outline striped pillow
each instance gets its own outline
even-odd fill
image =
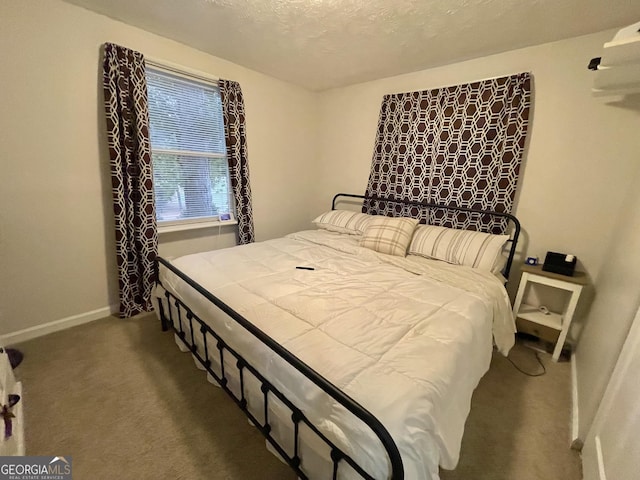
[[[370,215],[365,214],[352,211],[340,210],[332,210],[322,214],[312,221],[319,228],[340,233],[344,233],[354,235],[359,235],[363,233],[371,217]]]
[[[398,256],[406,256],[407,249],[418,221],[417,219],[407,218],[398,218],[382,216],[373,216],[369,222],[367,227],[360,240],[360,246],[374,250],[381,253]]]
[[[421,225],[416,230],[409,248],[409,254],[419,255],[424,257],[442,260],[449,263],[469,266],[475,268],[491,271],[501,255],[503,248],[510,235],[494,235],[476,231],[462,230],[430,225]]]

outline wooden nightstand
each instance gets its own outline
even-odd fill
[[[519,331],[523,331],[547,340],[552,340],[553,334],[557,333],[553,355],[553,360],[557,361],[564,345],[575,311],[578,301],[584,287],[588,283],[586,275],[582,272],[575,272],[573,277],[543,271],[541,265],[534,266],[522,265],[522,276],[514,304],[514,313]],[[539,306],[529,305],[522,302],[529,285],[535,283],[568,292],[568,297],[562,312],[542,312]]]

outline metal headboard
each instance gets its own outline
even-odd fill
[[[514,227],[511,239],[509,241],[511,245],[509,251],[507,262],[503,271],[504,277],[508,280],[516,249],[517,243],[521,229],[519,220],[514,216],[508,213],[499,212],[477,209],[462,207],[451,205],[445,205],[432,203],[375,196],[369,196],[356,194],[338,193],[333,197],[332,204],[332,210],[335,210],[336,200],[341,197],[354,198],[364,200],[380,201],[407,205],[411,205],[430,208],[434,208],[480,214],[487,214],[496,217],[505,218],[514,223]]]

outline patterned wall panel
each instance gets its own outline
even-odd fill
[[[395,198],[509,213],[513,205],[528,126],[531,90],[531,80],[529,72],[515,75],[432,90],[386,95],[382,103],[372,165],[366,195]],[[506,223],[502,220],[476,214],[448,212],[440,209],[425,209],[378,201],[367,201],[362,208],[365,213],[419,217],[430,224],[500,233],[506,229]]]

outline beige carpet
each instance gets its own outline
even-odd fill
[[[578,480],[582,479],[580,458],[578,452],[570,449],[571,396],[570,362],[554,363],[549,354],[540,354],[547,371],[546,375],[539,377],[528,377],[517,371],[509,361],[500,354],[494,353],[490,370],[485,375],[473,395],[471,411],[465,427],[460,460],[455,471],[441,471],[441,480]],[[522,369],[528,372],[537,372],[541,370],[533,351],[518,344],[510,354],[510,358]]]
[[[15,374],[24,382],[27,455],[69,455],[73,457],[74,479],[280,479],[287,480],[296,478],[289,469],[267,452],[261,435],[249,425],[240,411],[221,390],[208,384],[203,373],[196,369],[189,355],[179,352],[170,334],[161,332],[157,320],[150,315],[130,320],[104,319],[20,344],[26,358]],[[496,354],[491,368],[476,391],[464,438],[460,463],[455,472],[442,472],[442,480],[522,480],[581,479],[579,454],[569,449],[570,387],[568,363],[553,364],[547,354],[544,358],[549,374],[533,379],[519,373],[503,358]],[[525,368],[535,370],[532,351],[519,347],[512,357]]]

